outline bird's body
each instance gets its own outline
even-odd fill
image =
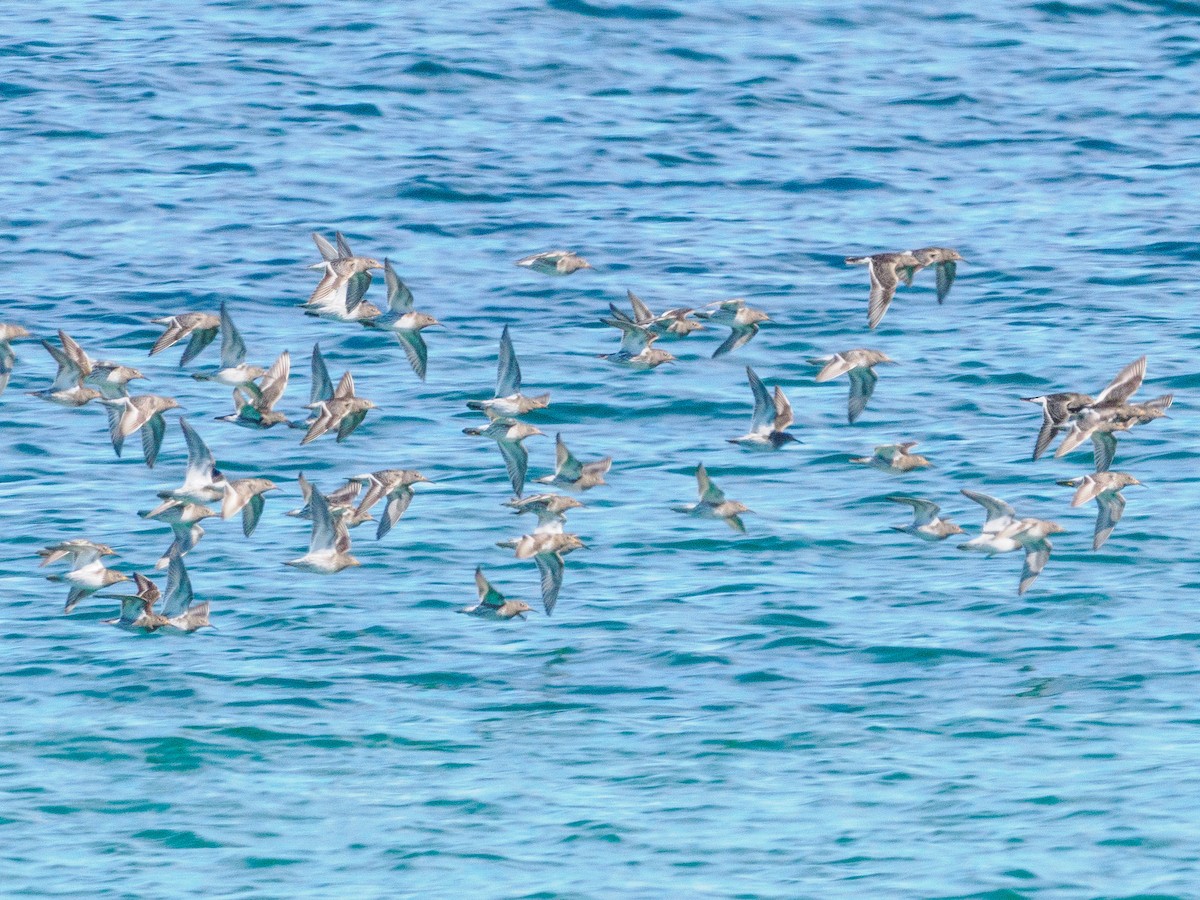
[[[589,262],[574,252],[565,250],[551,250],[524,257],[514,262],[517,266],[548,275],[560,276],[569,275],[582,269],[589,269],[593,268]]]
[[[1167,394],[1142,403],[1098,403],[1083,410],[1078,414],[1066,437],[1055,452],[1056,458],[1066,455],[1088,439],[1092,439],[1094,460],[1097,472],[1107,471],[1115,455],[1116,445],[1115,433],[1130,430],[1136,425],[1142,424],[1164,417],[1173,400],[1173,395]]]
[[[137,589],[136,595],[101,595],[107,599],[117,599],[121,601],[121,610],[120,617],[116,619],[101,620],[103,624],[112,624],[127,630],[140,631],[154,631],[168,623],[167,618],[155,612],[153,608],[160,598],[160,591],[154,583],[140,573],[135,573],[134,578]]]
[[[245,360],[247,353],[246,345],[228,312],[226,303],[222,302],[220,310],[220,330],[222,339],[220,368],[209,373],[194,373],[192,377],[197,380],[206,381],[214,381],[227,386],[237,388],[246,387],[265,375],[266,371],[261,367],[246,364]]]
[[[798,440],[786,430],[792,425],[794,420],[792,408],[782,389],[776,385],[773,398],[768,392],[765,385],[748,365],[746,371],[754,399],[754,408],[749,432],[743,436],[727,440],[748,449],[757,450],[776,450]]]
[[[346,527],[351,528],[373,519],[369,512],[356,510],[356,503],[362,488],[362,481],[349,478],[344,484],[323,496],[334,520],[346,523]],[[304,502],[302,507],[286,512],[285,515],[312,520],[312,486],[301,472],[297,478]]]
[[[845,261],[846,265],[864,265],[868,268],[870,284],[868,315],[869,328],[874,329],[885,315],[901,280],[911,285],[912,275],[924,265],[918,257],[910,251],[881,253],[859,257],[846,257]]]
[[[22,326],[9,323],[0,323],[0,394],[3,393],[9,382],[16,358],[10,345],[12,341],[25,338],[30,336],[30,332]]]
[[[1018,518],[1010,505],[993,497],[963,488],[962,493],[985,508],[986,520],[981,534],[958,546],[963,550],[982,552],[992,555],[1021,550],[1026,555],[1017,594],[1024,594],[1044,568],[1050,557],[1052,546],[1048,536],[1065,530],[1055,522],[1033,518]]]
[[[47,576],[51,581],[66,581],[70,587],[64,610],[66,614],[71,613],[81,600],[100,590],[113,584],[128,580],[128,576],[104,566],[101,557],[114,553],[110,546],[78,539],[50,546],[38,552],[43,566],[67,559],[71,569],[62,576]]]
[[[384,268],[389,311],[380,316],[363,320],[363,324],[373,328],[388,330],[394,333],[414,372],[423,382],[426,376],[428,356],[427,346],[420,332],[425,328],[442,324],[433,316],[415,310],[413,294],[396,274],[389,260],[385,259]]]
[[[727,325],[732,331],[726,339],[712,354],[713,359],[722,356],[745,345],[757,335],[761,324],[770,320],[769,315],[764,311],[747,306],[745,301],[741,297],[709,304],[695,314],[716,323]]]
[[[584,463],[579,460],[571,453],[562,439],[561,434],[556,434],[556,469],[553,475],[544,476],[534,480],[538,483],[552,485],[578,491],[584,491],[596,486],[605,484],[604,476],[612,466],[612,457]]]
[[[809,359],[810,364],[823,366],[815,379],[818,384],[846,374],[850,383],[848,406],[848,421],[852,424],[856,421],[864,410],[874,391],[878,376],[873,369],[876,365],[896,362],[880,351],[866,348],[859,348],[840,352],[828,357]]]
[[[507,501],[504,505],[513,509],[517,514],[532,513],[537,516],[538,524],[533,533],[562,533],[565,525],[565,513],[570,509],[584,507],[583,503],[571,497],[558,494],[544,493]]]
[[[1071,505],[1074,509],[1094,499],[1098,505],[1093,540],[1093,550],[1099,550],[1107,540],[1121,518],[1125,508],[1125,499],[1120,492],[1124,487],[1143,484],[1128,473],[1105,471],[1057,482],[1058,484],[1076,488]]]
[[[933,267],[935,271],[937,298],[939,304],[943,303],[956,277],[957,263],[963,261],[963,257],[956,250],[949,248],[927,247],[909,251],[919,262],[921,268]]]
[[[369,510],[385,496],[387,500],[384,514],[380,517],[376,535],[377,540],[382,539],[399,520],[410,505],[414,495],[413,486],[418,483],[428,483],[428,479],[416,470],[389,469],[354,476],[349,480],[364,485],[366,491],[355,513],[363,521],[369,518]]]
[[[48,389],[28,392],[31,395],[65,407],[77,408],[103,396],[96,388],[86,385],[84,380],[90,372],[90,361],[80,346],[61,329],[58,333],[61,349],[42,339],[41,343],[56,363],[57,369],[54,381]]]
[[[909,534],[925,541],[934,542],[944,540],[953,534],[964,534],[963,529],[951,521],[940,517],[940,507],[931,501],[905,496],[888,496],[889,501],[905,504],[913,509],[914,521],[910,524],[901,526],[895,525],[890,527],[894,530]]]
[[[221,500],[225,493],[227,481],[225,477],[217,467],[215,458],[205,442],[185,418],[181,416],[179,421],[188,451],[188,460],[183,484],[174,490],[161,492],[159,496],[163,498],[202,504]]]
[[[662,339],[675,339],[685,337],[697,330],[703,330],[705,326],[692,317],[697,311],[693,308],[678,308],[670,309],[661,314],[654,314],[641,299],[631,291],[627,291],[627,296],[634,314],[630,317],[610,303],[610,310],[614,319],[625,319],[648,329]]]
[[[176,399],[155,395],[138,395],[99,400],[106,408],[111,439],[117,456],[121,455],[124,441],[135,432],[141,431],[144,459],[147,466],[152,469],[159,453],[166,427],[163,411],[180,407]]]
[[[312,528],[309,550],[304,556],[289,561],[284,564],[309,572],[319,574],[333,574],[348,567],[361,565],[350,553],[350,537],[345,523],[340,519],[335,519],[323,494],[313,486],[311,490],[310,501]]]
[[[171,528],[173,536],[172,543],[155,565],[156,570],[167,568],[172,555],[184,556],[196,546],[205,533],[199,521],[217,515],[211,508],[198,503],[168,497],[164,502],[154,509],[140,514],[144,518],[163,522]]]
[[[620,329],[622,333],[621,349],[613,353],[599,355],[599,357],[617,365],[632,369],[646,371],[676,359],[671,353],[652,347],[659,335],[648,327],[623,318],[614,317],[602,319],[603,323]]]
[[[250,537],[255,529],[261,516],[265,503],[264,493],[278,488],[273,482],[264,478],[248,478],[244,479],[227,480],[222,500],[221,517],[226,520],[241,511],[242,515],[244,536]]]
[[[525,535],[519,538],[497,543],[501,547],[512,548],[517,559],[533,559],[539,570],[544,608],[547,615],[551,615],[562,587],[564,575],[564,556],[574,550],[585,547],[579,537],[573,534],[544,532]]]
[[[1096,397],[1076,392],[1062,392],[1021,399],[1041,405],[1043,412],[1043,421],[1036,440],[1032,458],[1036,461],[1060,432],[1070,427],[1091,408],[1123,404],[1141,387],[1146,371],[1146,357],[1142,356],[1123,368],[1117,375]],[[1097,443],[1097,452],[1102,454],[1103,448]]]
[[[917,440],[896,444],[880,445],[876,447],[873,454],[869,457],[851,458],[851,462],[868,465],[881,470],[904,473],[917,469],[931,466],[929,460],[923,456],[911,453],[911,448],[917,446]]]
[[[752,511],[740,502],[727,500],[724,493],[710,479],[705,467],[702,463],[697,466],[696,473],[699,499],[697,503],[679,507],[673,507],[676,511],[699,517],[721,519],[737,532],[745,532],[745,527],[740,515]]]
[[[378,317],[383,312],[363,299],[372,279],[370,272],[384,266],[373,258],[354,255],[341,233],[337,232],[337,247],[331,247],[326,239],[314,232],[313,238],[324,260],[315,267],[323,269],[322,278],[304,306],[307,313],[342,321],[358,321]],[[336,254],[330,258],[329,252]]]
[[[290,372],[290,354],[284,350],[262,377],[257,388],[252,384],[233,389],[234,413],[226,416],[214,417],[219,421],[225,421],[247,428],[266,429],[282,423],[290,424],[286,415],[275,410],[274,406],[281,398],[286,388]]]
[[[493,587],[483,574],[481,567],[476,567],[475,580],[479,599],[476,604],[456,610],[457,612],[481,618],[506,620],[516,617],[524,618],[525,613],[532,611],[528,605],[521,601],[509,601]]]
[[[499,346],[496,388],[492,399],[468,401],[466,405],[469,409],[486,412],[489,416],[512,417],[523,415],[535,409],[546,408],[549,404],[550,397],[549,393],[534,397],[527,397],[521,393],[522,375],[507,323],[503,328]]]
[[[165,350],[187,336],[189,341],[178,365],[183,366],[189,363],[214,341],[222,323],[219,317],[208,313],[183,313],[181,314],[153,319],[152,323],[164,326],[166,330],[156,341],[149,353],[152,356]]]
[[[308,408],[316,410],[316,417],[300,444],[306,445],[333,428],[337,428],[337,442],[341,443],[363,422],[369,410],[376,408],[373,402],[355,395],[355,387],[352,375],[347,371],[343,376],[330,399],[310,404]]]
[[[496,416],[489,412],[492,421],[487,428],[463,428],[465,434],[490,438],[496,442],[504,459],[507,471],[516,496],[521,496],[526,478],[528,466],[528,452],[522,442],[527,437],[544,434],[539,429],[505,416]]]

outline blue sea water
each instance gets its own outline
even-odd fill
[[[212,601],[214,629],[187,636],[129,634],[102,624],[116,605],[93,598],[63,617],[64,587],[44,581],[35,550],[76,535],[113,544],[121,571],[149,571],[170,535],[136,515],[181,480],[186,451],[173,415],[157,468],[113,455],[99,409],[65,410],[27,396],[54,373],[48,354],[26,340],[0,410],[0,893],[6,896],[1091,898],[1197,896],[1200,627],[1196,623],[1196,428],[1200,5],[1182,2],[832,4],[698,0],[477,0],[453,5],[227,1],[164,5],[9,3],[0,58],[3,316],[48,339],[61,327],[93,354],[140,366],[146,390],[176,396],[228,475],[277,480],[258,531],[247,541],[235,521],[214,523],[187,561],[198,598]],[[552,391],[552,406],[529,420],[585,457],[614,456],[610,477],[570,519],[588,547],[571,555],[555,615],[497,625],[452,613],[474,600],[473,569],[481,564],[500,590],[537,606],[537,569],[495,546],[527,525],[500,505],[511,493],[495,446],[461,433],[480,420],[463,401],[489,395],[503,324],[511,325],[528,392]],[[215,308],[226,301],[257,363],[290,349],[294,376],[281,408],[300,417],[313,342],[380,407],[349,440],[298,446],[298,431],[251,432],[211,420],[230,411],[227,390],[186,377],[175,349],[147,359],[158,315]],[[1106,547],[1090,551],[1094,506],[1074,509],[1058,480],[1090,471],[1088,454],[1029,461],[1040,412],[1017,398],[1055,390],[1095,391],[1139,354],[1150,357],[1143,397],[1175,392],[1171,416],[1121,437],[1115,466],[1144,480]],[[361,252],[391,259],[423,308],[448,326],[429,330],[429,379],[417,382],[394,340],[299,312],[315,282],[310,232],[338,230]],[[283,567],[308,546],[295,478],[301,470],[327,491],[354,472],[415,467],[434,480],[384,541],[353,532],[361,567],[323,578]],[[773,317],[749,346],[713,361],[713,329],[671,346],[680,363],[632,375],[595,357],[617,345],[598,318],[630,288],[658,309],[743,296]],[[982,519],[960,488],[984,490],[1067,527],[1034,588],[1018,598],[1019,555],[982,559],[889,530],[906,518],[889,493],[929,496],[969,529]],[[922,272],[874,333],[866,331],[866,272],[842,265],[844,255],[930,245],[956,246],[967,260],[944,306]],[[802,444],[777,454],[749,454],[726,442],[750,421],[745,364],[790,395]],[[806,358],[865,345],[894,356],[862,420],[845,423],[845,381],[816,385]],[[725,492],[750,506],[747,535],[670,511],[695,499],[694,467],[702,460]],[[897,478],[846,461],[898,439],[918,439],[935,468]],[[521,255],[561,246],[581,251],[597,269],[551,280],[511,265]],[[530,475],[551,471],[553,438],[533,438]]]

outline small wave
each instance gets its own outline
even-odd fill
[[[348,104],[333,104],[325,103],[309,104],[302,108],[314,112],[324,112],[339,113],[344,115],[360,117],[382,117],[383,113],[376,104],[368,102],[361,102]]]
[[[586,2],[582,0],[548,0],[547,5],[553,9],[596,18],[659,21],[671,20],[683,17],[683,13],[669,7],[637,6],[626,4],[619,4],[611,6],[603,6]]]

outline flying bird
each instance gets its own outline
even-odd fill
[[[375,318],[362,320],[364,325],[374,328],[393,331],[415,374],[424,382],[426,376],[428,356],[427,346],[421,334],[421,329],[440,325],[437,319],[430,315],[415,310],[413,295],[406,285],[399,279],[389,261],[385,258],[384,269],[389,311]]]
[[[153,356],[172,346],[185,337],[190,338],[178,365],[184,366],[193,360],[210,344],[214,341],[221,325],[221,318],[207,313],[183,313],[177,315],[158,318],[151,320],[155,324],[165,326],[166,330],[155,342],[149,354]]]
[[[605,484],[604,476],[612,466],[612,456],[585,463],[577,459],[569,450],[559,432],[556,436],[556,468],[554,474],[535,479],[536,483],[548,484],[573,490],[584,491],[596,486]]]
[[[818,384],[846,374],[850,381],[850,387],[848,405],[848,421],[852,424],[860,417],[875,389],[878,377],[873,367],[880,364],[896,362],[880,351],[871,349],[860,348],[841,352],[828,357],[814,358],[809,360],[810,364],[823,366],[815,379]]]
[[[682,512],[693,516],[723,519],[733,530],[744,533],[746,530],[740,514],[753,512],[741,502],[727,500],[724,493],[710,479],[705,467],[702,463],[697,466],[696,473],[699,498],[698,503],[672,508],[678,512]]]
[[[1060,485],[1077,488],[1071,504],[1075,508],[1095,499],[1097,506],[1097,516],[1094,529],[1093,550],[1099,550],[1107,540],[1122,516],[1126,503],[1124,496],[1120,493],[1124,487],[1143,484],[1138,479],[1124,472],[1105,471],[1056,482]]]
[[[747,366],[746,371],[754,400],[754,406],[749,433],[740,437],[728,439],[732,443],[754,450],[776,450],[797,439],[786,430],[794,423],[792,407],[780,386],[776,385],[773,397],[751,367]]]
[[[522,415],[536,409],[544,408],[549,405],[550,393],[529,398],[521,393],[522,376],[507,324],[503,328],[499,346],[497,380],[493,399],[468,401],[466,405],[470,409],[508,417]]]
[[[558,276],[569,275],[579,270],[594,268],[591,264],[582,257],[571,251],[563,250],[552,250],[531,255],[516,261],[515,265],[544,274]]]
[[[509,601],[493,587],[483,574],[480,566],[475,571],[475,581],[479,599],[476,604],[456,610],[459,612],[477,617],[507,620],[516,617],[525,618],[525,613],[533,611],[528,605],[521,601]]]
[[[940,517],[940,507],[931,501],[907,496],[888,496],[886,500],[907,505],[913,510],[913,523],[906,525],[894,525],[890,527],[894,530],[909,534],[926,541],[932,542],[943,540],[954,534],[964,534],[963,529],[951,521]]]

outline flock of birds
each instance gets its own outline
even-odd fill
[[[266,478],[227,479],[197,430],[180,416],[189,461],[179,488],[159,493],[160,505],[140,515],[171,527],[172,542],[155,566],[166,571],[165,594],[142,572],[133,574],[135,594],[98,595],[120,600],[120,617],[107,621],[134,631],[193,631],[209,624],[209,603],[196,603],[184,559],[204,535],[203,519],[241,515],[245,537],[254,532],[274,483]],[[234,412],[217,420],[256,430],[282,425],[304,430],[303,446],[335,430],[337,443],[347,439],[376,405],[358,394],[349,370],[334,386],[318,344],[312,350],[309,416],[296,421],[275,410],[289,382],[290,354],[284,350],[268,369],[246,363],[247,349],[224,303],[218,313],[188,312],[152,320],[165,329],[149,352],[153,356],[187,338],[180,366],[188,365],[221,335],[220,367],[191,375],[232,389]],[[505,505],[538,521],[530,533],[498,543],[539,568],[543,609],[549,616],[563,587],[566,555],[585,546],[577,535],[565,532],[566,513],[585,504],[566,493],[548,492],[524,496],[529,462],[523,440],[543,432],[519,418],[550,404],[549,394],[525,396],[519,365],[507,324],[500,339],[494,396],[466,403],[489,423],[463,431],[496,442],[515,495]],[[1071,505],[1098,503],[1092,549],[1100,549],[1118,523],[1125,505],[1121,489],[1141,483],[1128,473],[1108,471],[1116,452],[1116,434],[1165,415],[1172,395],[1131,403],[1146,374],[1146,358],[1129,363],[1098,395],[1068,392],[1021,399],[1041,405],[1044,418],[1031,455],[1036,461],[1060,433],[1066,433],[1054,456],[1062,457],[1091,439],[1095,472],[1059,483],[1076,489]],[[303,308],[310,315],[393,333],[418,378],[425,379],[429,351],[421,332],[441,323],[415,308],[413,296],[388,261],[355,255],[340,232],[332,242],[315,232],[321,279]],[[81,407],[94,400],[105,408],[113,450],[120,457],[126,440],[139,433],[146,466],[154,467],[167,427],[164,413],[180,405],[170,396],[130,393],[130,383],[145,377],[136,368],[93,358],[60,329],[59,346],[41,341],[58,366],[53,384],[30,395],[66,407]],[[351,529],[375,518],[370,511],[386,498],[375,535],[382,540],[408,509],[417,484],[429,481],[418,470],[388,469],[353,476],[327,494],[298,474],[304,505],[287,515],[311,520],[309,551],[286,565],[328,575],[359,564],[351,554]],[[731,329],[712,356],[728,354],[750,342],[770,316],[738,299],[654,314],[640,298],[628,291],[629,313],[612,304],[602,322],[620,331],[620,348],[600,357],[629,369],[650,370],[677,359],[656,342],[683,339],[713,323]],[[1018,592],[1024,593],[1047,564],[1052,548],[1049,536],[1065,530],[1053,521],[1020,516],[1003,500],[966,488],[961,493],[985,509],[984,528],[959,548],[991,554],[1022,551],[1025,559]],[[953,248],[930,248],[846,258],[847,265],[866,265],[869,275],[868,327],[874,329],[885,315],[900,284],[911,285],[917,271],[934,268],[938,303],[948,295],[962,257]],[[39,550],[43,566],[66,561],[69,571],[49,578],[70,584],[64,612],[69,613],[85,598],[131,577],[103,563],[113,548],[87,539],[71,539]],[[793,409],[779,385],[773,391],[747,366],[754,407],[748,432],[729,441],[751,451],[778,451],[792,442]],[[864,412],[877,384],[876,366],[894,361],[877,349],[853,348],[814,360],[818,384],[846,375],[849,382],[848,421],[853,424]],[[602,485],[612,457],[585,462],[575,457],[558,434],[555,472],[534,482],[577,493]],[[748,507],[724,496],[701,463],[696,470],[698,502],[674,508],[691,516],[720,519],[741,533]],[[930,542],[965,533],[930,500],[898,494],[887,499],[912,508],[913,522],[892,528]],[[477,602],[459,612],[496,619],[525,618],[529,604],[504,598],[476,568]],[[901,474],[931,465],[909,442],[878,446],[872,455],[850,461]],[[558,249],[518,259],[516,265],[547,275],[564,276],[593,266],[576,253]],[[0,323],[0,393],[7,387],[15,359],[10,342],[30,335],[23,326]],[[387,310],[365,300],[374,271],[384,270]]]

